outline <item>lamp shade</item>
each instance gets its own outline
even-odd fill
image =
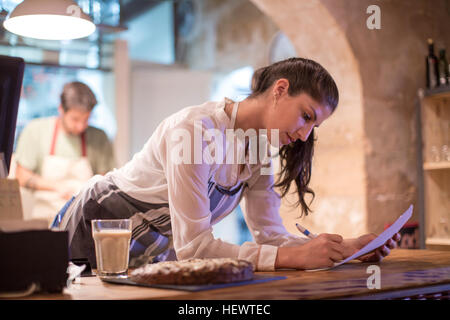
[[[16,7],[8,16],[4,23],[4,28],[11,32],[21,36],[39,39],[52,40],[66,40],[86,37],[94,32],[96,28],[89,16],[85,14],[77,4],[71,0],[25,0]]]

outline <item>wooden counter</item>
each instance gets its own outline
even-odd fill
[[[410,297],[417,298],[420,294],[429,297],[448,297],[450,290],[450,251],[416,250],[396,249],[379,264],[381,275],[381,289],[367,289],[367,279],[371,274],[367,274],[367,267],[372,264],[354,261],[331,270],[311,272],[291,270],[264,273],[279,276],[286,276],[286,279],[257,284],[233,287],[197,292],[191,292],[110,284],[102,282],[96,277],[83,277],[79,283],[73,284],[70,288],[66,288],[62,294],[34,294],[26,299],[43,299],[47,300],[60,299],[92,300],[107,299],[136,299],[193,300],[197,299],[208,300],[269,300],[314,299],[386,299]]]

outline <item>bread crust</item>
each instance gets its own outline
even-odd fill
[[[152,264],[148,264],[132,271],[129,278],[136,283],[151,284],[165,284],[188,285],[215,284],[216,283],[226,283],[249,280],[253,279],[253,264],[245,260],[226,258],[218,258],[202,259],[195,258],[185,260],[160,262]]]

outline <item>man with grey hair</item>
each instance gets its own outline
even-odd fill
[[[113,148],[104,131],[88,125],[90,115],[97,102],[95,95],[86,84],[76,81],[65,84],[61,95],[58,117],[40,118],[32,120],[24,129],[19,138],[15,154],[15,159],[17,164],[16,176],[21,186],[31,190],[34,196],[34,203],[32,211],[32,218],[38,218],[47,219],[50,223],[67,200],[76,193],[87,180],[95,174],[104,174],[114,168],[114,161]]]

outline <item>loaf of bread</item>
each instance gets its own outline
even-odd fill
[[[249,280],[253,279],[253,266],[250,262],[243,260],[228,258],[216,258],[202,259],[195,258],[185,260],[160,262],[152,264],[148,264],[132,271],[129,278],[136,283],[151,284],[165,284],[188,285],[200,285],[207,284],[226,283]]]

